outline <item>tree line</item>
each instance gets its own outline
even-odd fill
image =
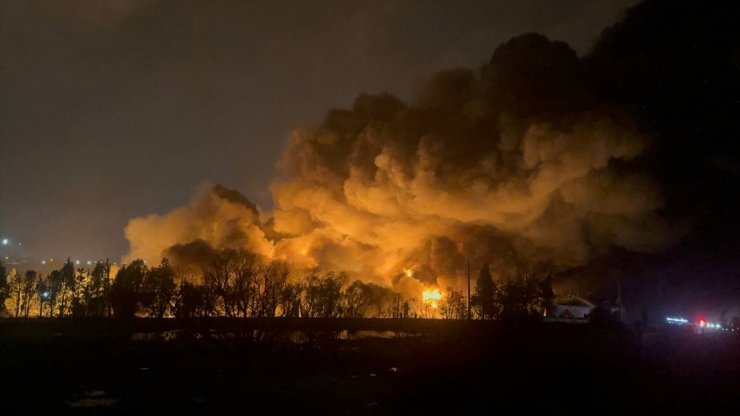
[[[224,250],[216,255],[209,265],[199,270],[173,266],[165,257],[158,266],[150,267],[141,259],[122,266],[113,279],[109,261],[99,261],[92,267],[77,269],[69,258],[60,269],[43,276],[33,270],[10,274],[0,262],[0,314],[17,318],[34,316],[49,317],[172,317],[183,318],[206,317],[268,317],[351,318],[373,317],[382,318],[509,319],[531,316],[541,316],[553,307],[552,277],[541,278],[525,274],[498,285],[493,279],[488,266],[484,264],[475,282],[475,290],[470,299],[460,291],[447,287],[441,300],[434,303],[407,297],[386,287],[357,280],[351,281],[346,273],[312,272],[299,282],[289,280],[290,269],[284,261],[266,261],[252,253],[239,250]]]
[[[8,272],[4,265],[0,262],[0,311],[15,318],[34,316],[54,317],[77,316],[112,316],[109,299],[111,291],[111,267],[109,262],[97,262],[93,268],[76,268],[68,258],[60,269],[52,271],[45,276],[33,270],[28,270],[23,273]]]

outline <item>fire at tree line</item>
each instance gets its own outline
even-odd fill
[[[122,266],[113,279],[110,262],[98,261],[92,268],[78,268],[68,259],[61,268],[43,276],[31,269],[23,273],[7,270],[0,262],[0,316],[20,318],[37,317],[153,317],[157,318],[242,317],[373,318],[513,319],[543,316],[553,308],[552,276],[541,277],[525,274],[499,285],[493,280],[488,265],[484,264],[471,286],[470,303],[466,293],[449,288],[442,292],[436,289],[428,289],[418,299],[406,296],[386,287],[357,280],[351,282],[346,273],[324,272],[310,272],[300,283],[289,280],[290,269],[288,263],[277,261],[268,262],[253,253],[237,250],[224,250],[207,266],[202,268],[199,273],[174,267],[165,257],[158,266],[150,267],[141,259]]]

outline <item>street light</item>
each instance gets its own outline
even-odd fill
[[[8,238],[3,238],[2,241],[2,245],[8,245],[10,241],[9,240]]]

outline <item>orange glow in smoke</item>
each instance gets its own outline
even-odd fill
[[[422,298],[423,302],[429,304],[435,310],[438,306],[438,302],[442,299],[443,295],[439,289],[428,289],[423,291]]]

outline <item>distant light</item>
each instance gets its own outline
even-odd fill
[[[9,240],[8,238],[4,238],[3,240],[2,238],[2,243],[3,245],[7,245],[9,244]]]
[[[80,260],[75,260],[75,264],[78,265],[80,264]]]
[[[46,260],[41,260],[41,264],[44,265],[46,265]]]
[[[704,327],[708,324],[707,323],[704,319],[700,319],[699,321],[699,325],[702,327]]]
[[[52,258],[50,258],[49,261],[52,262],[55,260]]]
[[[49,293],[50,292],[46,291],[42,293],[42,297],[46,299],[49,297]]]
[[[87,260],[86,264],[89,265],[91,265],[92,262],[89,260]]]
[[[676,317],[666,317],[666,319],[667,323],[671,324],[680,325],[687,324],[688,322],[688,320],[684,318]]]

